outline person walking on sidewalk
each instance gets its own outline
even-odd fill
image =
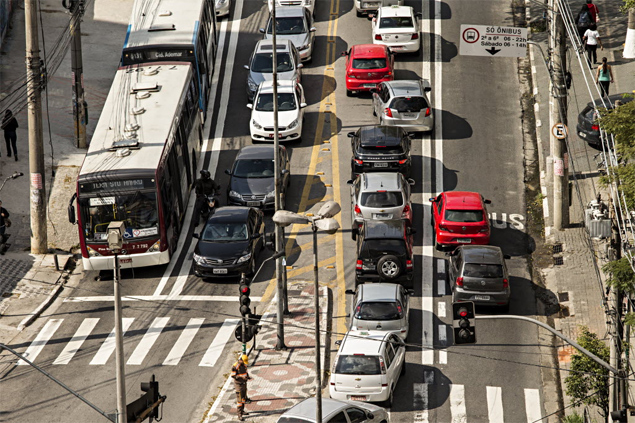
[[[613,78],[612,68],[607,62],[607,58],[603,56],[602,60],[602,64],[598,68],[596,74],[596,84],[600,84],[602,97],[608,97],[610,84],[614,82],[614,76]]]
[[[7,156],[11,158],[11,146],[13,149],[13,153],[16,161],[18,161],[17,147],[16,145],[17,137],[16,130],[19,126],[17,121],[13,115],[11,110],[7,109],[4,116],[1,126],[4,132],[4,136],[6,144],[7,152]]]
[[[4,255],[5,249],[5,232],[6,228],[10,223],[9,217],[10,215],[6,209],[2,207],[2,201],[0,201],[0,255]]]
[[[591,66],[597,63],[597,50],[598,44],[603,51],[603,46],[600,37],[599,33],[597,30],[596,24],[592,23],[590,27],[585,33],[583,37],[583,41],[585,44],[586,49],[588,58],[588,61]]]
[[[576,24],[579,34],[581,40],[582,40],[587,29],[589,29],[591,24],[596,22],[593,19],[592,15],[587,4],[583,4],[582,7],[575,20]]]
[[[248,357],[244,354],[240,354],[237,360],[232,367],[231,376],[234,380],[235,391],[237,400],[237,413],[239,421],[244,421],[244,417],[245,413],[244,408],[246,403],[251,403],[251,399],[247,398],[247,381],[251,379],[247,370],[247,365]]]
[[[591,14],[593,22],[598,23],[596,22],[600,22],[599,11],[598,7],[594,4],[593,4],[592,0],[586,0],[586,3]]]

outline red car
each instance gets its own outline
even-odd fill
[[[342,56],[347,56],[346,63],[346,88],[347,96],[351,96],[355,93],[366,91],[376,88],[379,83],[394,80],[394,57],[389,48],[383,45],[366,44],[352,46],[348,52],[342,52]]]
[[[432,202],[432,225],[434,229],[434,241],[436,248],[451,245],[468,244],[485,245],[490,243],[490,224],[486,207],[492,201],[484,199],[479,193],[471,192],[451,191],[441,193],[435,198],[428,199]]]

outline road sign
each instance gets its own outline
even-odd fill
[[[568,133],[568,131],[567,126],[561,123],[556,123],[552,128],[552,135],[557,139],[561,140],[565,139]]]
[[[527,28],[478,25],[463,24],[461,26],[460,55],[476,56],[515,57],[524,57],[527,53]]]

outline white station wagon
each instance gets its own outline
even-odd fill
[[[417,19],[420,13],[415,14],[412,7],[408,6],[391,6],[379,8],[372,21],[372,29],[373,43],[388,46],[393,53],[417,53],[420,48],[420,44],[419,27]]]

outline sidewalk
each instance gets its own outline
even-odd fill
[[[262,331],[257,335],[256,346],[249,355],[248,371],[253,380],[248,383],[248,396],[252,399],[252,403],[246,405],[245,409],[249,414],[244,417],[246,421],[261,423],[275,423],[281,414],[302,400],[315,395],[315,342],[314,331],[315,319],[313,283],[301,282],[290,282],[288,296],[290,316],[284,317],[284,328],[286,351],[276,351],[277,335],[276,317],[277,305],[277,297],[268,306],[262,318]],[[239,421],[236,417],[236,398],[232,379],[228,376],[227,381],[216,398],[203,421],[205,423]],[[331,364],[326,360],[330,355],[325,353],[330,347],[329,335],[332,301],[327,287],[321,286],[320,291],[320,342],[321,348],[322,384],[323,388],[328,382],[325,376]],[[235,351],[236,357],[240,351]]]
[[[571,186],[570,226],[562,231],[553,230],[551,217],[553,205],[545,201],[544,207],[545,235],[547,252],[543,251],[541,276],[545,286],[551,293],[548,298],[542,299],[553,326],[570,338],[577,339],[580,326],[586,326],[601,338],[608,341],[608,337],[603,300],[605,296],[601,266],[606,263],[605,250],[608,240],[590,240],[584,224],[584,213],[588,203],[600,192],[604,201],[609,198],[608,193],[599,187],[599,177],[593,156],[598,152],[577,136],[575,129],[579,112],[591,101],[579,63],[570,47],[568,67],[572,75],[573,84],[569,92],[568,122],[569,164]],[[632,91],[635,86],[635,63],[622,58],[622,45],[624,41],[627,17],[619,12],[619,2],[593,1],[599,6],[601,21],[597,24],[605,50],[598,50],[598,62],[605,55],[613,68],[615,82],[610,88],[611,94]],[[550,134],[549,113],[549,81],[547,72],[540,53],[536,48],[530,47],[531,68],[540,166],[541,192],[546,199],[551,199],[552,183],[549,138]],[[554,343],[558,350],[558,360],[560,368],[560,379],[563,395],[565,390],[564,379],[568,376],[571,357],[575,350],[557,338]],[[530,34],[530,40],[540,43],[544,53],[548,52],[546,31]],[[543,10],[534,2],[528,2],[530,17],[542,16]],[[579,11],[583,2],[579,0],[569,3],[574,15]],[[594,75],[590,79],[594,98],[600,97],[595,90]],[[564,396],[564,407],[570,406],[570,401]],[[567,408],[565,414],[569,415],[574,410]],[[584,409],[580,408],[576,411],[582,416]]]

